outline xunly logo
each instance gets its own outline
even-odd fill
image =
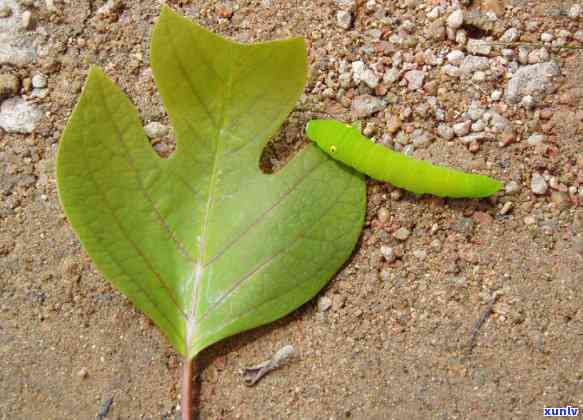
[[[544,417],[567,416],[574,417],[578,416],[579,408],[569,406],[565,407],[544,407]]]

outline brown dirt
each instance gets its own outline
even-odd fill
[[[278,322],[221,342],[204,351],[198,360],[200,418],[404,419],[537,418],[545,406],[583,406],[583,209],[548,195],[535,197],[530,190],[530,172],[542,168],[568,182],[574,182],[566,165],[583,158],[583,123],[573,116],[583,109],[581,90],[582,51],[556,52],[564,76],[543,106],[552,109],[553,150],[540,154],[521,143],[502,148],[492,141],[473,154],[460,145],[438,141],[416,155],[463,168],[488,168],[490,175],[524,184],[519,193],[492,200],[441,200],[404,194],[400,199],[387,184],[369,181],[367,223],[354,256],[321,294],[332,298],[333,307],[320,313],[314,300]],[[143,120],[167,122],[148,67],[148,37],[160,9],[158,0],[130,1],[109,20],[94,16],[102,2],[84,0],[59,3],[62,15],[52,16],[38,8],[37,35],[49,54],[33,67],[6,70],[25,79],[38,69],[49,76],[50,95],[41,102],[46,117],[33,135],[2,135],[0,141],[0,193],[0,419],[94,419],[105,401],[114,398],[107,419],[172,419],[176,410],[180,360],[159,332],[95,271],[63,215],[55,189],[54,158],[58,139],[80,91],[89,64],[98,63],[119,83],[140,110]],[[312,64],[307,95],[268,152],[275,167],[303,145],[302,126],[316,112],[335,112],[347,119],[349,109],[312,91],[330,69],[325,57],[357,59],[373,19],[359,4],[354,30],[345,31],[336,27],[334,1],[272,1],[270,8],[265,1],[240,1],[231,19],[218,19],[214,1],[170,1],[172,7],[216,32],[245,42],[301,35],[308,39]],[[239,369],[262,361],[285,344],[293,344],[299,356],[252,388],[245,387]],[[576,24],[561,17],[549,16],[526,2],[515,1],[502,22],[538,19],[542,25],[536,32]],[[481,91],[443,81],[451,97],[447,103],[448,120]],[[392,16],[415,20],[415,13],[390,1],[376,3]],[[389,264],[379,254],[381,245],[393,246],[403,256]],[[473,329],[496,293],[498,298],[470,346]],[[413,233],[402,243],[391,234],[402,226]],[[499,215],[500,207],[509,199],[515,205],[508,215]],[[535,117],[517,109],[511,120],[531,120]],[[379,221],[379,209],[389,209],[389,220]],[[424,48],[440,48],[438,41],[424,40]],[[382,116],[369,119],[382,127]],[[420,100],[412,95],[403,102]]]

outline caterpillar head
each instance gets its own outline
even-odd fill
[[[310,120],[306,127],[306,135],[313,141],[325,152],[333,156],[337,154],[346,140],[346,128],[341,124],[333,120]]]

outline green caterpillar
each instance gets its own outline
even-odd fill
[[[434,165],[422,160],[416,160],[400,153],[395,152],[383,146],[373,143],[352,126],[333,120],[313,120],[308,123],[306,130],[307,136],[313,141],[325,152],[336,159],[375,179],[388,182],[396,186],[418,194],[430,193],[437,196],[459,198],[463,197],[480,198],[489,196],[497,192],[502,186],[501,182],[486,176],[465,173],[460,171]]]

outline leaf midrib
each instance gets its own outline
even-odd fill
[[[215,127],[215,134],[213,140],[215,144],[215,153],[213,161],[209,183],[208,195],[206,209],[203,217],[199,245],[199,250],[196,261],[193,266],[194,278],[194,284],[192,290],[192,298],[186,321],[185,350],[187,354],[190,352],[190,345],[193,341],[194,328],[196,324],[196,313],[199,295],[199,291],[201,283],[206,271],[205,266],[209,223],[210,217],[214,202],[214,195],[216,186],[217,170],[222,149],[222,142],[221,140],[226,119],[225,109],[231,94],[233,79],[233,64],[236,59],[232,56],[228,69],[225,70],[228,75],[223,94],[221,98],[220,113],[220,122]],[[233,49],[232,44],[227,44],[232,51]],[[204,103],[200,101],[201,105],[206,109]],[[207,114],[211,112],[206,110]]]

